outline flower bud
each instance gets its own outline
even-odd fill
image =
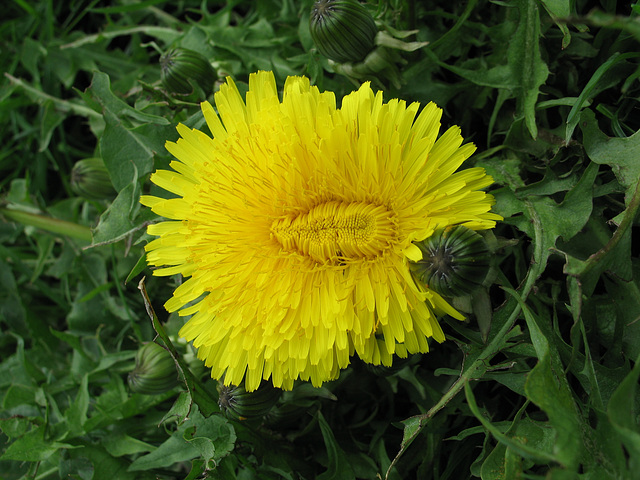
[[[484,238],[478,233],[464,226],[453,227],[437,230],[428,238],[416,244],[421,250],[423,254],[423,259],[410,265],[413,275],[430,289],[444,296],[451,297],[456,297],[468,294],[472,292],[483,283],[490,268],[491,252]]]
[[[312,7],[310,19],[310,31],[312,39],[321,54],[334,61],[340,63],[361,61],[375,46],[374,40],[378,31],[373,18],[363,5],[354,0],[317,0]]]
[[[135,368],[128,374],[128,383],[131,390],[136,393],[152,395],[157,394],[161,394],[170,390],[178,385],[178,378],[175,363],[169,352],[153,341],[142,346],[138,351],[136,355],[136,363]]]
[[[259,419],[268,413],[276,403],[282,392],[280,389],[276,388],[269,382],[263,382],[257,390],[248,393],[243,386],[229,386],[219,383],[217,388],[219,395],[219,405],[223,412],[230,418],[237,420],[246,420]]]
[[[101,158],[88,158],[76,162],[71,172],[71,178],[70,182],[72,190],[78,195],[90,199],[102,199],[112,197],[115,193],[109,174],[104,162]]]
[[[317,0],[312,7],[310,18],[310,34],[319,52],[326,57],[331,71],[348,77],[357,84],[363,81],[372,81],[380,88],[385,89],[385,83],[389,83],[398,89],[402,86],[403,80],[398,65],[407,63],[400,52],[412,52],[426,46],[429,42],[405,42],[405,38],[418,33],[418,30],[397,30],[379,21],[380,29],[367,9],[355,0]]]
[[[199,89],[207,96],[212,90],[214,82],[217,80],[217,75],[213,68],[206,58],[201,54],[195,51],[180,47],[169,50],[160,57],[161,73],[161,80],[164,87],[171,93],[189,95],[187,94],[197,93]]]

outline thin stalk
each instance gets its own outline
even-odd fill
[[[10,74],[5,72],[4,75],[13,84],[25,90],[29,94],[43,102],[50,101],[61,111],[66,113],[70,112],[85,117],[102,118],[101,114],[86,106],[78,104],[49,95],[34,87],[28,83]]]
[[[193,402],[197,404],[202,414],[206,417],[210,416],[212,413],[220,411],[217,400],[202,383],[190,370],[176,349],[165,331],[152,306],[145,287],[145,277],[143,277],[138,284],[138,288],[141,293],[147,313],[152,322],[152,326],[164,344],[156,342],[167,350],[173,358],[183,378],[191,400],[189,411],[190,413]]]
[[[0,208],[0,215],[5,217],[15,222],[34,227],[53,233],[62,235],[90,243],[92,239],[91,228],[74,223],[38,214],[4,208]]]
[[[388,480],[390,474],[395,465],[413,441],[428,423],[430,419],[463,390],[470,380],[481,377],[490,361],[499,351],[521,312],[521,305],[517,303],[507,320],[478,357],[467,369],[462,371],[459,378],[453,383],[449,389],[431,409],[424,414],[412,418],[418,419],[418,425],[408,436],[405,429],[405,436],[400,450],[387,469],[384,480]],[[525,202],[534,227],[534,261],[527,273],[526,278],[521,290],[521,298],[523,303],[532,290],[536,281],[544,270],[546,263],[542,226],[538,215],[534,208],[529,202]]]

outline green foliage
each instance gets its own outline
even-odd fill
[[[160,54],[177,46],[204,54],[220,79],[231,74],[242,89],[251,71],[274,70],[280,86],[288,75],[303,74],[338,97],[354,89],[350,79],[337,74],[313,46],[308,21],[312,2],[287,0],[208,2],[154,0],[139,2],[13,2],[5,5],[0,30],[0,146],[0,478],[77,479],[390,479],[635,478],[640,467],[640,262],[636,243],[640,197],[640,121],[638,112],[640,70],[638,5],[581,0],[445,1],[384,0],[364,2],[372,15],[392,33],[416,29],[409,41],[430,42],[418,51],[404,52],[399,85],[387,85],[386,97],[442,105],[445,124],[458,124],[479,149],[471,163],[486,168],[494,178],[495,211],[506,218],[494,231],[496,256],[482,314],[472,298],[466,323],[443,319],[448,341],[394,369],[372,370],[355,361],[336,381],[317,389],[303,383],[282,395],[275,406],[259,423],[228,419],[219,413],[217,390],[191,348],[176,336],[184,320],[161,309],[179,279],[151,277],[142,260],[146,226],[156,218],[137,202],[141,193],[156,193],[147,176],[172,161],[163,144],[177,138],[177,122],[199,129],[204,123],[193,97],[166,92],[161,83]],[[181,385],[157,396],[130,392],[126,382],[139,346],[154,340],[170,350]],[[71,187],[71,170],[78,160],[97,157],[104,161],[117,197],[80,198]]]

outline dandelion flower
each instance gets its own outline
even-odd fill
[[[158,237],[146,246],[148,264],[155,266],[154,275],[182,275],[185,279],[165,304],[166,310],[190,317],[179,334],[193,343],[214,378],[224,378],[225,384],[244,384],[248,392],[256,389],[264,378],[280,388],[291,389],[296,379],[309,380],[316,386],[336,378],[355,353],[367,363],[391,365],[393,356],[429,351],[429,337],[441,343],[445,338],[436,316],[446,314],[463,319],[443,298],[413,278],[408,265],[421,259],[423,253],[415,243],[425,240],[437,229],[457,224],[476,230],[492,228],[501,217],[490,212],[494,197],[480,190],[493,182],[480,167],[455,172],[476,148],[471,144],[463,145],[459,127],[451,127],[437,140],[442,112],[433,102],[423,107],[395,99],[384,104],[381,92],[374,93],[368,83],[343,98],[339,109],[333,92],[321,92],[304,77],[288,77],[280,101],[272,72],[252,73],[245,101],[230,78],[215,95],[216,110],[206,101],[201,107],[212,136],[179,124],[180,139],[165,146],[175,157],[170,170],[156,170],[150,180],[176,196],[170,199],[144,195],[140,201],[168,221],[148,226],[148,234]]]

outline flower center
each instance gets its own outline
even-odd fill
[[[286,251],[296,251],[321,263],[347,263],[351,260],[376,257],[391,246],[397,237],[397,230],[393,213],[384,206],[361,202],[347,203],[335,201],[329,201],[316,206],[306,213],[276,219],[271,226],[271,233]]]

